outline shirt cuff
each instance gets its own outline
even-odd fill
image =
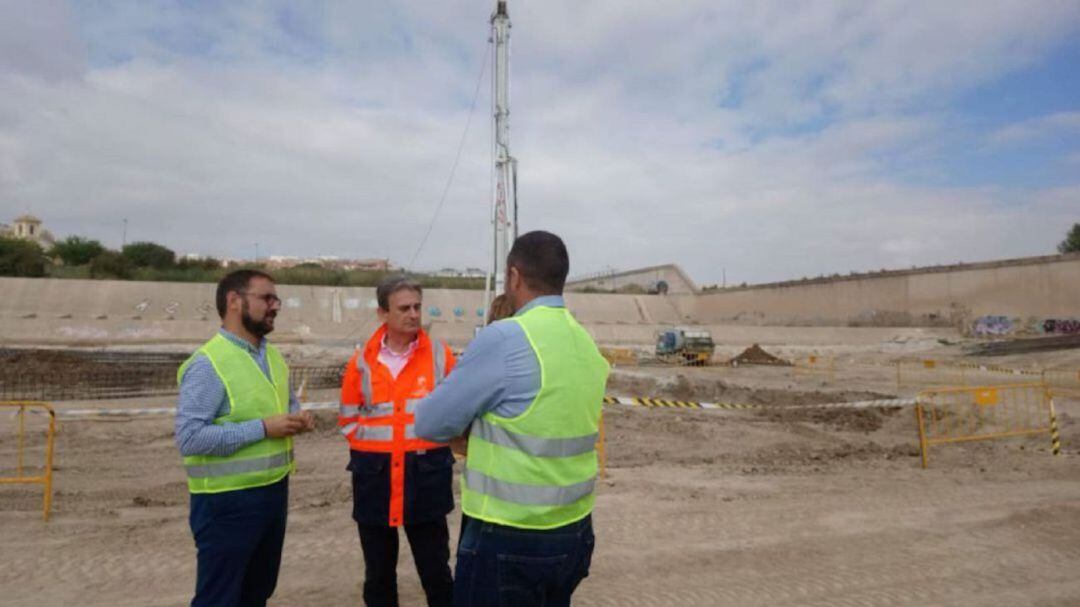
[[[246,445],[261,440],[265,437],[265,428],[261,419],[257,419],[239,423],[244,445]]]

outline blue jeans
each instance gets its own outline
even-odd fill
[[[590,515],[577,522],[551,530],[526,530],[480,521],[463,515],[461,538],[458,545],[453,604],[457,607],[552,607],[569,606],[571,594],[588,574],[595,542]]]
[[[190,524],[197,549],[197,571],[196,592],[191,607],[213,606],[262,607],[273,594],[277,581],[286,526],[288,495],[288,478],[268,486],[211,494],[191,494]]]

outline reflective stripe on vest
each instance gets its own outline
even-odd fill
[[[588,515],[594,507],[597,466],[595,444],[598,437],[600,411],[609,367],[589,335],[564,308],[537,306],[509,320],[520,325],[540,366],[540,386],[536,396],[525,411],[514,417],[502,417],[490,411],[472,421],[465,469],[462,475],[461,506],[464,514],[476,519],[523,529],[552,529],[572,523]]]
[[[267,344],[265,352],[268,373],[264,373],[250,353],[244,348],[218,334],[206,343],[178,369],[178,382],[182,382],[184,372],[197,356],[205,356],[224,387],[229,411],[214,420],[215,425],[252,421],[287,413],[289,408],[288,367],[280,353],[274,346]],[[204,455],[186,455],[183,459],[190,493],[218,493],[269,485],[287,476],[295,468],[291,438],[271,438],[265,437],[240,448],[228,456]]]
[[[365,418],[365,422],[353,422],[339,428],[340,432],[347,437],[355,430],[352,440],[361,441],[383,441],[389,443],[393,442],[392,425],[371,425],[372,421],[384,418],[390,419],[394,413],[394,402],[384,402],[370,405],[339,405],[339,415],[344,418],[357,417]],[[444,381],[446,374],[446,354],[445,345],[439,340],[432,340],[433,354],[434,380],[436,386]],[[369,403],[374,399],[371,378],[371,369],[362,352],[357,358],[357,367],[361,375],[361,393],[365,403]],[[407,399],[405,403],[405,413],[413,416],[420,399]],[[404,438],[408,440],[417,439],[414,426],[411,421],[404,427]]]
[[[355,434],[351,438],[351,440],[364,441],[380,441],[392,443],[393,439],[393,425],[368,425],[352,422],[340,428],[340,432],[347,437],[355,430]]]
[[[435,340],[433,344],[434,366],[434,380],[436,385],[441,384],[445,377],[446,358],[445,353],[445,347],[441,340]]]
[[[268,470],[290,464],[294,459],[292,449],[286,452],[263,457],[244,460],[229,461],[201,464],[190,464],[185,466],[189,478],[213,478]]]
[[[463,474],[465,486],[473,491],[509,502],[537,506],[563,506],[573,504],[593,493],[595,486],[595,478],[575,484],[563,486],[539,486],[503,481],[474,470],[466,469]]]
[[[373,400],[372,396],[373,392],[371,378],[371,370],[362,351],[357,358],[357,365],[361,375],[361,393],[364,399],[364,403],[369,403]]]
[[[393,403],[378,403],[378,404],[366,406],[354,405],[339,405],[339,415],[344,418],[355,417],[375,418],[393,415],[394,407]]]
[[[535,457],[565,457],[578,455],[594,451],[599,434],[595,433],[571,438],[541,438],[515,433],[503,427],[495,425],[481,418],[473,425],[472,432],[477,433],[478,438],[497,445],[518,450]]]
[[[357,357],[357,367],[361,375],[361,393],[366,404],[373,400],[373,391],[371,381],[371,369],[362,352]],[[446,362],[445,345],[439,340],[434,340],[432,345],[433,349],[434,367],[434,379],[435,385],[441,384],[446,375]]]
[[[355,430],[354,440],[393,442],[393,427],[389,421],[393,413],[393,403],[381,403],[372,407],[341,407],[343,417],[345,409],[360,409],[359,415],[367,417],[367,423],[352,422],[340,428],[340,432],[347,437]],[[404,427],[404,439],[417,439],[414,424],[410,423]],[[406,412],[413,415],[418,399],[408,399],[406,403]],[[387,423],[372,424],[371,420],[386,419]],[[358,412],[353,412],[348,415],[355,416]],[[367,411],[369,409],[374,410],[374,413]]]

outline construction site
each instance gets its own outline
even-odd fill
[[[598,541],[589,576],[574,596],[579,605],[1063,605],[1080,603],[1080,465],[1080,352],[1071,333],[1047,334],[1044,319],[1070,319],[1080,298],[1080,258],[1058,256],[1006,262],[711,293],[636,295],[567,293],[567,304],[612,363],[603,419],[602,472],[594,517]],[[188,495],[172,432],[176,366],[218,326],[208,307],[214,285],[0,278],[0,392],[4,401],[47,403],[56,421],[43,406],[5,406],[0,431],[1,516],[0,588],[6,605],[182,605],[190,598],[196,553],[188,527]],[[357,603],[362,589],[362,556],[352,520],[346,445],[336,429],[336,411],[341,369],[351,350],[377,327],[372,290],[279,285],[283,306],[275,339],[290,362],[292,386],[317,416],[317,431],[299,438],[282,572],[274,605]],[[429,290],[424,293],[425,326],[459,352],[469,343],[481,292]],[[423,605],[423,595],[413,567],[399,566],[402,604]],[[663,356],[679,343],[671,332],[688,342],[707,335],[707,357]],[[987,315],[1014,319],[1015,333],[986,335],[982,329]],[[451,537],[456,537],[459,516],[452,514]]]
[[[596,544],[575,530],[581,586],[557,589],[582,607],[1076,606],[1080,597],[1080,223],[1050,256],[1047,237],[1075,220],[1077,191],[1076,6],[1067,2],[970,7],[908,4],[676,3],[514,3],[523,77],[516,80],[519,161],[510,148],[510,22],[508,1],[469,3],[168,3],[138,8],[100,3],[24,3],[9,10],[0,70],[0,184],[15,225],[0,228],[0,421],[0,603],[5,606],[172,607],[191,604],[197,576],[195,499],[273,486],[276,542],[289,500],[280,575],[243,573],[231,583],[269,586],[275,606],[359,604],[366,599],[365,564],[354,516],[350,446],[379,455],[392,511],[379,525],[405,523],[403,460],[445,446],[418,430],[425,395],[444,378],[445,348],[424,350],[432,370],[383,400],[370,396],[377,341],[349,373],[366,374],[353,401],[341,389],[346,362],[380,327],[390,294],[369,285],[391,270],[446,280],[400,308],[413,315],[402,366],[426,333],[461,355],[484,329],[497,297],[554,295],[567,275],[564,304],[611,366],[600,408],[600,361],[577,324],[557,311],[561,343],[542,354],[521,322],[539,384],[525,411],[544,401],[546,426],[481,411],[492,449],[453,462],[455,510],[448,516],[451,567],[461,534],[462,495],[518,514],[518,518],[473,517],[466,529],[501,521],[550,523],[504,526],[528,551],[592,516]],[[223,456],[177,451],[178,369],[223,326],[223,318],[272,341],[289,367],[289,388],[307,411],[288,416],[282,357],[267,348],[259,375],[238,347],[227,355],[244,397],[237,400],[207,349],[225,402],[198,430],[236,419],[261,433]],[[258,537],[241,548],[198,549],[200,583],[236,564],[271,543]],[[251,266],[292,276],[259,293],[213,285],[229,269]],[[427,605],[410,546],[403,541],[396,577],[401,606]],[[533,230],[549,230],[544,261],[525,273],[508,260],[515,242]],[[489,549],[492,586],[537,598],[550,580],[506,585],[497,568],[518,556]],[[235,512],[202,514],[235,543]],[[545,392],[544,359],[574,379]],[[552,579],[569,556],[529,555]],[[490,130],[470,129],[482,101],[490,101]],[[271,433],[269,422],[304,434]]]

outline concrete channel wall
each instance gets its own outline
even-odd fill
[[[568,307],[601,344],[644,346],[653,343],[658,328],[679,324],[698,324],[711,328],[719,343],[734,325],[804,325],[830,327],[962,327],[980,318],[1059,319],[1058,328],[1080,317],[1080,254],[1076,254],[762,285],[699,295],[630,295],[567,293]],[[213,284],[11,278],[0,278],[0,343],[91,344],[199,342],[218,326]],[[275,338],[280,341],[347,344],[363,340],[377,325],[374,288],[279,285],[283,305]],[[483,295],[480,291],[430,289],[424,295],[425,318],[433,334],[460,348],[473,336]]]
[[[214,301],[214,284],[186,283],[0,278],[0,343],[83,343],[87,344],[197,342],[209,335],[219,323]],[[278,291],[283,301],[275,335],[279,341],[330,342],[350,343],[363,339],[378,326],[374,287],[338,287],[279,285]],[[617,343],[652,343],[656,325],[686,322],[674,300],[662,296],[590,294],[569,293],[566,300],[578,319],[600,339]],[[472,337],[482,305],[482,291],[429,289],[424,292],[424,314],[433,334],[461,347]]]
[[[806,324],[872,326],[952,326],[984,316],[1052,318],[1080,317],[1080,253],[869,274],[759,285],[704,294],[686,301],[686,313],[704,323],[731,322],[769,324]]]

